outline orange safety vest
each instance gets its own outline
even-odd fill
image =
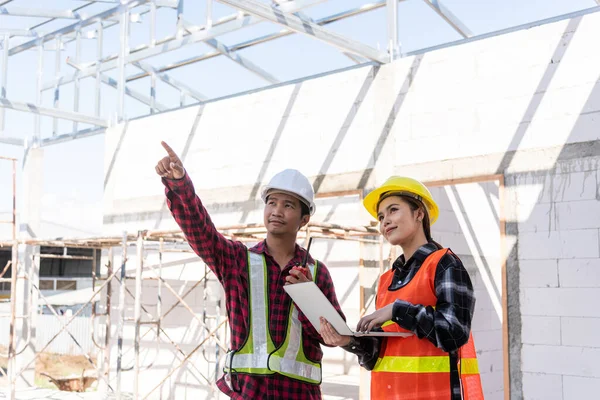
[[[448,353],[438,348],[427,339],[414,335],[404,338],[389,337],[383,338],[379,358],[371,373],[371,399],[393,399],[412,400],[451,399],[450,368],[450,357]],[[441,249],[429,255],[411,281],[405,286],[395,291],[388,290],[393,278],[394,270],[389,270],[380,277],[376,303],[376,308],[379,309],[399,299],[415,304],[435,307],[437,302],[434,284],[435,275],[438,263],[449,250]],[[471,335],[467,343],[458,350],[459,368],[464,396],[464,400],[484,400],[474,343]],[[396,323],[389,321],[383,325],[383,331],[394,332],[408,332]]]

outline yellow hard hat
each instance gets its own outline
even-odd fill
[[[377,220],[378,208],[379,202],[384,194],[391,192],[395,195],[405,195],[415,198],[423,203],[427,209],[429,216],[431,226],[436,221],[439,215],[439,209],[430,192],[425,185],[414,179],[406,177],[392,176],[381,186],[368,194],[363,200],[363,204],[367,211]]]

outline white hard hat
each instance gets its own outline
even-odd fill
[[[272,193],[281,192],[290,194],[296,197],[307,206],[308,206],[310,215],[314,214],[316,207],[314,201],[314,193],[312,185],[304,175],[295,169],[286,169],[276,174],[267,185],[263,187],[261,196],[262,200],[266,202],[267,196]]]

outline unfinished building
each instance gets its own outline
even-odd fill
[[[229,342],[220,284],[186,244],[165,204],[164,189],[153,168],[163,151],[159,141],[167,141],[179,155],[220,232],[231,238],[255,244],[265,236],[259,187],[281,168],[297,168],[312,179],[318,208],[300,239],[315,238],[310,254],[328,264],[342,306],[351,324],[372,305],[378,277],[400,250],[384,244],[359,200],[394,173],[426,181],[442,211],[432,230],[433,238],[460,256],[475,283],[477,302],[473,331],[486,399],[582,399],[600,391],[599,349],[595,333],[600,327],[600,197],[600,52],[596,50],[600,29],[600,6],[497,32],[475,36],[440,2],[424,0],[462,40],[412,52],[402,52],[398,42],[398,8],[411,1],[380,1],[325,16],[316,11],[322,1],[217,0],[238,11],[223,18],[212,18],[213,1],[202,2],[207,18],[202,26],[186,22],[182,0],[106,3],[97,15],[73,9],[70,15],[37,11],[40,16],[77,20],[44,33],[3,30],[3,88],[0,100],[2,127],[8,126],[12,113],[27,112],[34,125],[32,135],[12,135],[6,128],[0,137],[2,161],[2,219],[11,222],[1,227],[0,338],[6,369],[0,369],[0,378],[8,397],[18,398],[19,390],[48,382],[35,371],[43,354],[80,355],[84,368],[68,379],[92,378],[89,389],[120,398],[222,398],[214,386]],[[332,46],[352,66],[282,81],[246,57],[244,51],[296,33]],[[167,71],[220,57],[262,80],[252,91],[209,97],[190,81],[175,80]],[[369,374],[358,367],[355,357],[338,348],[326,348],[323,366],[325,399],[368,398]],[[335,33],[336,22],[380,10],[389,30],[387,52]],[[35,103],[17,102],[5,77],[17,56],[37,48],[39,55]],[[151,65],[145,59],[201,42],[212,49],[173,64]],[[176,35],[157,40],[155,20],[163,8],[176,17]],[[223,36],[262,21],[272,29],[245,41]],[[150,42],[136,47],[129,41],[137,19],[151,26]],[[119,55],[102,52],[103,31],[120,30]],[[44,76],[45,52],[57,52],[55,69]],[[95,58],[80,51],[85,38],[99,44]],[[76,98],[69,112],[59,94],[64,90]],[[65,73],[63,46],[76,51]],[[161,99],[158,81],[177,90]],[[30,12],[14,5],[15,16]],[[144,105],[142,112],[130,104],[133,100]],[[105,97],[105,87],[116,92]],[[139,89],[140,80],[151,89]]]

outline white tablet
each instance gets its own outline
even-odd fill
[[[320,317],[325,318],[336,330],[340,335],[360,337],[361,336],[388,336],[403,337],[412,336],[412,333],[390,332],[355,332],[349,328],[341,316],[315,283],[311,281],[301,283],[285,285],[284,289],[290,296],[296,305],[310,321],[318,332],[320,329]]]

